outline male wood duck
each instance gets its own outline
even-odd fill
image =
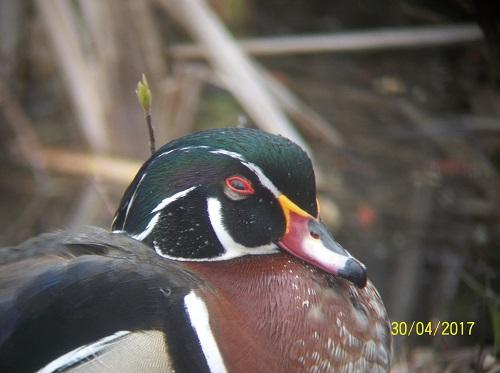
[[[144,164],[124,195],[113,222],[112,231],[91,227],[79,231],[45,234],[0,252],[0,372],[284,372],[389,371],[391,340],[386,311],[377,291],[366,277],[365,267],[338,244],[319,220],[314,173],[310,159],[302,149],[285,138],[250,129],[233,128],[204,131],[175,140],[162,147]]]

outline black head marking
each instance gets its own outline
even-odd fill
[[[113,230],[122,230],[153,247],[161,254],[173,258],[195,259],[214,258],[222,255],[227,251],[216,232],[208,212],[207,200],[214,199],[220,204],[220,215],[218,219],[233,241],[247,248],[261,247],[276,242],[284,232],[285,224],[283,213],[276,199],[277,191],[285,194],[307,212],[317,216],[314,175],[310,159],[299,146],[280,136],[271,135],[258,130],[229,128],[212,130],[196,133],[171,142],[161,148],[145,163],[124,195],[113,223]],[[239,176],[251,184],[252,192],[234,199],[227,192],[226,179]]]

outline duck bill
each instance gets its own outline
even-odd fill
[[[284,195],[280,195],[278,199],[285,215],[286,223],[286,232],[278,243],[282,249],[312,265],[313,265],[329,273],[343,278],[350,281],[360,288],[364,287],[367,281],[366,268],[363,264],[353,257],[339,244],[335,241],[324,224],[300,208]]]

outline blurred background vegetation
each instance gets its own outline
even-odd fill
[[[500,43],[498,2],[434,1],[210,0],[71,0],[0,0],[0,245],[12,245],[40,232],[91,224],[108,227],[124,189],[148,154],[147,129],[134,92],[142,73],[146,73],[153,92],[153,117],[158,145],[194,130],[243,124],[285,134],[309,148],[317,166],[322,215],[344,247],[367,264],[372,281],[377,285],[393,320],[476,321],[471,336],[416,336],[395,338],[394,371],[494,371],[500,331]]]

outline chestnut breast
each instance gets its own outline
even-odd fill
[[[285,372],[298,371],[327,372],[345,369],[349,371],[388,371],[391,340],[389,322],[384,306],[376,289],[370,281],[363,289],[359,289],[350,282],[328,274],[306,264],[297,258],[282,253],[273,255],[247,256],[223,262],[190,262],[185,265],[209,284],[201,294],[205,299],[210,317],[210,325],[228,370],[232,372],[265,371]]]

